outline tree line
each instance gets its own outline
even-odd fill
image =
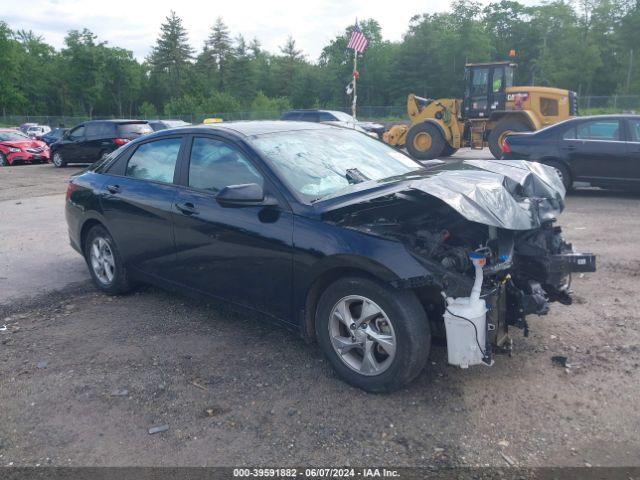
[[[69,31],[60,50],[46,43],[35,31],[14,30],[0,19],[0,110],[1,114],[112,116],[124,117],[212,113],[242,111],[280,111],[288,108],[347,107],[350,103],[344,89],[351,77],[353,53],[345,49],[354,26],[347,26],[342,34],[329,41],[317,59],[310,59],[290,36],[277,52],[267,52],[256,38],[248,40],[240,33],[231,33],[221,17],[217,19],[201,49],[194,49],[182,20],[172,10],[162,25],[150,55],[143,61],[138,61],[129,50],[109,45],[87,29]],[[449,11],[413,16],[401,41],[383,40],[380,24],[372,18],[358,24],[369,41],[369,48],[358,58],[360,105],[402,105],[409,91],[428,97],[460,97],[463,92],[464,63],[507,59],[510,49],[517,51],[517,83],[523,85],[546,85],[575,90],[581,95],[640,94],[640,0],[560,0],[529,7],[516,1],[504,0],[483,6],[473,0],[454,0]]]

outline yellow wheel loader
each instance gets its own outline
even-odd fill
[[[487,145],[495,158],[500,158],[504,138],[511,133],[533,131],[577,115],[577,96],[574,92],[556,88],[527,86],[523,87],[513,86],[515,64],[510,62],[467,64],[465,68],[465,80],[466,86],[464,99],[429,99],[410,94],[407,99],[407,110],[411,125],[395,125],[384,134],[384,141],[393,146],[406,149],[411,156],[420,160],[425,160],[452,155],[461,147],[480,149]]]

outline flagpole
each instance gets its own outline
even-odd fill
[[[356,112],[357,92],[356,88],[357,78],[356,74],[357,70],[357,51],[354,47],[354,56],[353,79],[353,90],[352,111],[352,115],[355,121],[356,117]]]
[[[356,92],[356,80],[357,82],[356,73],[358,70],[358,51],[354,49],[353,52],[353,101],[351,104],[351,114],[355,121],[356,115],[356,102],[358,98],[358,94]]]

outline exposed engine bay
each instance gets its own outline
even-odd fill
[[[512,203],[529,213],[529,226],[519,210],[511,216],[516,228],[504,228],[504,215],[500,221],[483,223],[476,221],[481,215],[491,215],[501,204],[484,206],[478,199],[478,186],[472,186],[470,190],[474,195],[462,194],[455,190],[462,185],[460,178],[454,178],[445,198],[431,194],[425,185],[372,199],[365,203],[343,209],[333,217],[337,224],[370,234],[401,242],[424,267],[429,274],[422,277],[398,280],[398,286],[425,292],[441,291],[444,297],[467,297],[474,284],[474,258],[482,258],[482,285],[480,298],[486,303],[486,345],[479,348],[484,353],[506,345],[508,326],[523,328],[525,336],[529,333],[528,314],[545,315],[549,310],[549,303],[557,301],[568,306],[571,302],[571,273],[595,271],[595,255],[575,253],[571,244],[565,241],[554,216],[563,209],[564,189],[534,175],[546,190],[547,196],[527,195],[527,186],[533,194],[531,180],[513,183],[508,175],[497,174],[504,191],[498,194],[509,193]],[[432,309],[429,316],[432,322],[441,320],[447,308],[445,299],[425,293],[428,297],[421,300]],[[463,208],[462,196],[474,210]]]

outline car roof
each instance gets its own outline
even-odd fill
[[[317,109],[294,109],[286,112],[284,113],[305,113],[310,112],[308,113],[321,112],[327,112],[332,113],[336,112],[343,113],[345,113],[337,110]]]
[[[317,123],[290,121],[239,121],[235,122],[227,122],[194,126],[180,127],[176,127],[182,132],[191,132],[195,133],[199,132],[224,131],[230,132],[245,137],[270,133],[293,131],[312,130],[338,128]],[[165,133],[173,131],[172,129],[161,131]]]
[[[634,114],[603,114],[599,115],[582,116],[576,117],[569,119],[574,121],[581,120],[604,119],[621,118],[625,118],[640,119],[640,115]]]
[[[82,123],[84,124],[101,123],[111,123],[122,124],[137,123],[144,124],[149,122],[147,120],[125,119],[106,119],[98,120],[100,119],[96,120],[90,120]]]

